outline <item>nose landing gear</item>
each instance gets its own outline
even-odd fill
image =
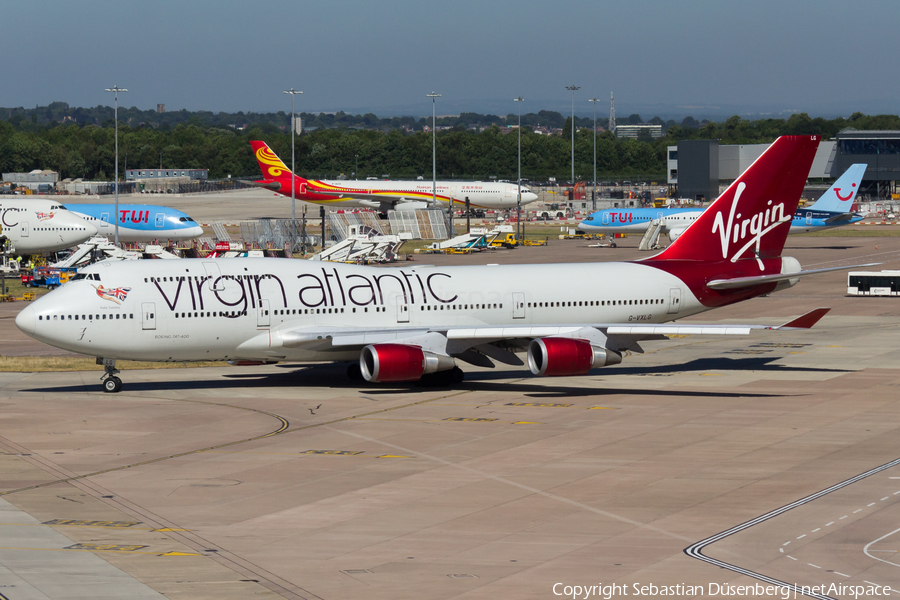
[[[115,368],[116,359],[102,359],[98,358],[98,363],[102,361],[106,373],[101,378],[104,393],[118,393],[122,388],[122,380],[116,376],[120,371]]]

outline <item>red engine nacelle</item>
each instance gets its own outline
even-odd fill
[[[528,348],[527,359],[530,370],[536,375],[545,376],[566,376],[586,374],[590,369],[610,365],[619,364],[622,359],[620,354],[611,350],[595,346],[584,340],[565,338],[540,338],[531,341]]]
[[[360,369],[365,380],[372,382],[389,382],[412,381],[418,380],[425,374],[451,369],[455,366],[455,362],[451,357],[424,351],[419,346],[386,343],[370,345],[363,348],[360,357]]]

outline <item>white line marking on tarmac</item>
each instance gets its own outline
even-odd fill
[[[830,522],[825,525],[827,527],[835,523],[834,522],[834,521]]]
[[[832,571],[837,575],[839,575],[845,577],[850,577],[850,576],[836,571]]]
[[[804,534],[802,535],[797,537],[796,539],[798,539],[798,540],[803,538],[806,537],[806,534]]]
[[[784,549],[783,548],[779,548],[780,552],[783,553],[784,553]]]
[[[839,520],[843,520],[843,519],[847,518],[848,515],[845,515],[841,517],[840,516]]]
[[[880,500],[883,501],[889,499],[889,495],[888,497],[885,497]]]
[[[874,505],[876,503],[874,502],[869,504],[868,503],[867,507],[870,507]]]
[[[808,565],[818,569],[821,569],[821,567],[813,564],[811,563],[807,563]]]
[[[817,528],[813,530],[812,531],[812,532],[816,532],[820,530],[822,528]]]
[[[863,509],[857,509],[857,510],[852,513],[855,514],[861,511]],[[870,504],[869,506],[871,506]]]
[[[783,546],[785,546],[791,543],[792,542],[788,541],[784,543]]]
[[[791,559],[796,561],[797,559],[789,555],[787,557]]]

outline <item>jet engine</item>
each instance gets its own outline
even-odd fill
[[[576,339],[555,337],[533,339],[528,347],[527,360],[530,369],[535,375],[544,376],[566,376],[586,374],[590,369],[621,363],[622,357],[619,353],[605,348],[594,346],[587,341]]]
[[[688,228],[684,227],[677,228],[667,229],[667,234],[671,242],[673,242]]]
[[[441,355],[430,352],[424,351],[418,346],[385,343],[369,345],[363,348],[360,357],[360,367],[362,375],[366,381],[375,382],[385,382],[416,381],[426,374],[452,369],[455,365],[454,359],[446,355]]]

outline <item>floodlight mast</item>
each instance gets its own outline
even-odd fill
[[[117,96],[119,92],[128,92],[128,90],[115,85],[111,88],[106,88],[105,91],[114,93],[115,101],[115,107],[114,111],[115,119],[115,181],[114,185],[115,189],[115,213],[114,244],[117,248],[119,245],[119,211],[118,192],[119,188],[118,171],[118,145],[117,122]]]
[[[513,100],[517,102],[518,110],[518,166],[517,189],[517,215],[516,238],[517,242],[521,242],[521,239],[519,230],[521,219],[521,136],[521,104],[519,104],[525,100],[520,96]],[[524,227],[522,227],[522,234],[524,234]]]
[[[573,188],[573,194],[572,199],[574,200],[575,173],[574,168],[575,164],[574,141],[575,126],[574,103],[575,91],[579,90],[580,86],[571,85],[573,86],[567,86],[566,89],[572,91],[572,116],[571,139],[571,181]],[[572,208],[573,204],[569,202],[569,207]]]
[[[596,147],[596,134],[597,130],[596,117],[596,103],[600,100],[595,97],[588,100],[593,104],[593,122],[594,120],[593,129],[593,179],[592,202],[592,210],[596,212],[596,198],[597,176]]]
[[[296,178],[295,171],[295,143],[294,138],[296,129],[296,125],[294,107],[294,96],[304,92],[295,90],[292,86],[291,90],[283,91],[283,94],[290,94],[291,98],[291,115],[292,161],[291,170],[292,174],[291,181],[291,207],[292,211],[291,236],[291,252],[294,251],[296,241],[295,238],[296,223],[295,204],[295,182]]]

